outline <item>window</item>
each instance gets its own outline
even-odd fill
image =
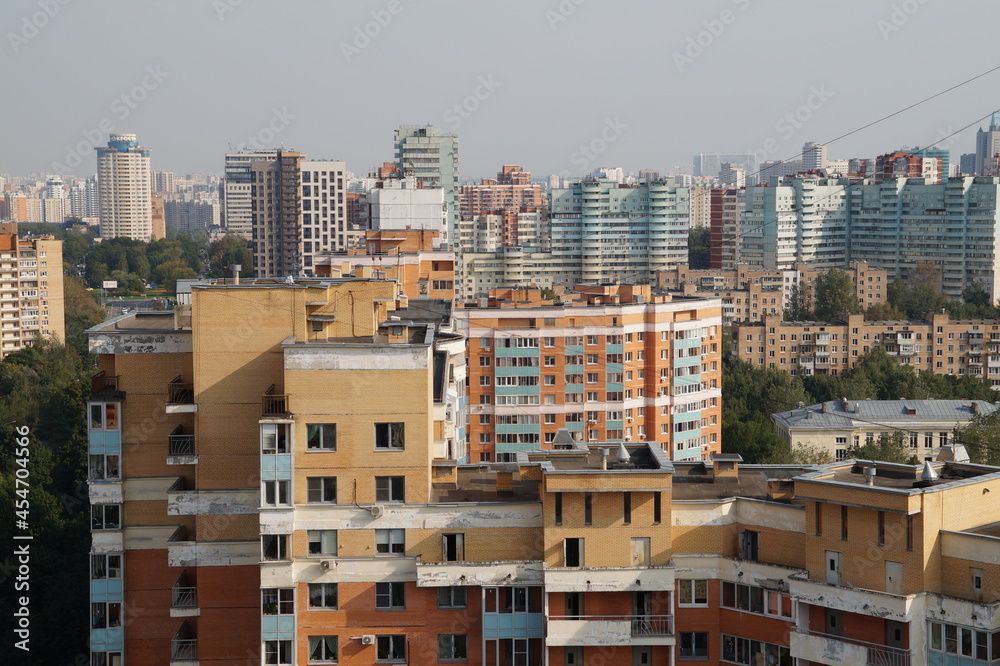
[[[822,526],[823,504],[820,502],[815,502],[815,536],[822,536]]]
[[[723,644],[722,659],[745,666],[753,666],[759,663],[789,665],[793,662],[788,648],[773,644],[764,643],[759,641],[723,634]]]
[[[294,588],[265,588],[261,590],[261,611],[262,615],[294,615],[295,611],[294,606]]]
[[[309,650],[309,663],[336,663],[338,656],[338,636],[308,636]]]
[[[930,622],[929,643],[930,650],[966,657],[961,663],[972,663],[971,658],[975,659],[976,663],[991,661],[990,650],[992,646],[992,659],[996,660],[1000,655],[1000,640],[996,631],[992,635],[974,629],[936,622]],[[928,663],[952,663],[931,655]],[[954,663],[959,663],[957,656]]]
[[[758,560],[759,552],[759,532],[746,530],[739,533],[739,542],[740,558],[754,561]]]
[[[337,481],[336,477],[307,477],[307,501],[310,503],[337,503]]]
[[[405,651],[406,635],[380,635],[376,637],[376,656],[378,661],[399,661],[401,662],[405,660]]]
[[[405,529],[375,529],[376,547],[376,555],[405,555]]]
[[[262,482],[262,506],[291,506],[290,489],[290,480],[266,480]]]
[[[261,424],[261,449],[263,454],[282,454],[289,453],[288,442],[288,424],[272,424]]]
[[[386,583],[376,583],[376,609],[391,610],[401,610],[405,609],[405,584],[401,582],[390,582]]]
[[[463,609],[467,607],[467,588],[459,586],[452,586],[448,587],[442,587],[438,588],[438,599],[437,604],[439,609]]]
[[[92,628],[97,629],[102,629],[118,627],[122,627],[121,608],[121,602],[97,602],[91,604],[92,608]]]
[[[679,637],[679,655],[681,659],[688,658],[694,658],[699,659],[708,657],[708,632],[680,632]]]
[[[269,640],[264,642],[264,657],[263,664],[267,665],[290,666],[293,662],[293,645],[291,640]]]
[[[405,477],[401,476],[386,476],[382,477],[376,477],[376,502],[404,502],[404,497]]]
[[[881,511],[877,511],[877,546],[885,546],[885,512]]]
[[[336,451],[336,424],[307,424],[307,450],[319,450]]]
[[[122,554],[91,554],[91,578],[96,580],[99,579],[117,579],[122,577]]]
[[[479,377],[479,383],[481,387],[491,386],[492,382],[492,378],[488,375],[484,375]]]
[[[661,494],[657,491],[653,496],[654,505],[653,506],[653,523],[657,524],[661,523],[662,508],[661,505]]]
[[[289,559],[287,547],[288,541],[288,535],[270,534],[261,535],[262,553],[262,557],[263,561],[281,561]]]
[[[309,555],[337,555],[337,530],[307,530],[308,552]]]
[[[322,609],[335,610],[338,606],[338,588],[337,583],[309,583],[308,588],[309,599],[308,603],[310,609]]]
[[[631,524],[632,513],[631,492],[623,492],[623,523],[626,525]]]
[[[404,447],[404,423],[398,422],[393,423],[375,423],[375,435],[376,441],[375,445],[377,449],[389,449],[402,450]]]
[[[566,567],[580,567],[584,566],[584,540],[581,538],[568,538],[564,540],[564,559]]]
[[[92,530],[114,530],[121,529],[121,504],[95,504],[91,506],[92,518]]]
[[[848,507],[845,505],[841,505],[841,536],[842,540],[848,540]]]
[[[120,479],[119,455],[115,454],[89,455],[89,479],[93,481],[106,480],[116,480]]]
[[[562,493],[554,493],[554,524],[558,526],[563,524],[562,508]]]
[[[585,492],[584,495],[584,524],[588,526],[592,524],[593,493]]]
[[[457,533],[453,534],[442,534],[442,555],[443,561],[451,562],[460,561],[464,561],[464,533]]]
[[[677,580],[678,590],[678,606],[684,606],[707,605],[708,583],[706,579],[681,579]]]
[[[455,634],[445,634],[443,635],[438,635],[438,659],[442,661],[465,660],[468,658],[467,645],[467,635]]]

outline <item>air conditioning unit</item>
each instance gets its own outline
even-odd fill
[[[367,508],[373,517],[379,517],[383,515],[384,511],[384,507],[381,505],[372,505]]]
[[[375,644],[375,635],[362,635],[361,638],[361,643],[366,646]]]
[[[327,571],[336,567],[336,561],[328,559],[320,561],[320,566],[322,570]]]
[[[630,436],[626,436],[625,438],[624,436],[624,441],[631,441],[632,439],[632,437]]]
[[[597,421],[595,420],[588,420],[588,424],[597,424]]]
[[[660,381],[661,383],[665,383],[667,380],[667,378],[665,377],[660,377]]]
[[[627,417],[627,421],[629,422],[633,422],[634,420],[634,418],[632,417]]]

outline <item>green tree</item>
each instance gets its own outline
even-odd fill
[[[797,443],[790,449],[786,448],[779,450],[772,454],[770,458],[765,461],[769,464],[817,465],[827,464],[834,461],[834,456],[828,451],[817,446],[807,445]]]
[[[688,241],[689,268],[699,270],[710,268],[710,229],[706,227],[690,229]]]
[[[82,357],[86,357],[88,353],[87,329],[104,321],[105,315],[104,311],[95,298],[94,293],[86,290],[81,279],[67,275],[64,279],[64,308],[66,332],[66,344],[76,350],[77,354]]]
[[[871,305],[864,311],[864,319],[867,321],[876,321],[899,320],[905,319],[905,315],[894,306],[887,302],[879,302]]]
[[[830,269],[827,273],[817,276],[815,284],[814,313],[817,321],[837,321],[842,319],[845,314],[853,314],[861,311],[860,305],[856,296],[853,280],[847,272],[836,269]]]
[[[847,452],[847,457],[862,460],[870,460],[893,463],[908,464],[914,464],[918,462],[912,448],[907,445],[906,436],[903,432],[896,431],[891,434],[882,433],[872,442],[850,447]]]
[[[208,254],[210,259],[208,277],[230,277],[232,272],[230,267],[236,264],[241,265],[240,277],[250,277],[254,276],[252,251],[249,241],[239,235],[231,233],[209,244]]]
[[[812,289],[808,284],[798,283],[791,288],[789,298],[783,313],[783,319],[786,321],[810,321],[814,319],[813,308]]]
[[[989,414],[977,414],[963,427],[957,428],[955,434],[956,440],[964,445],[972,462],[976,463],[996,466],[1000,465],[1000,409]]]
[[[117,282],[116,292],[119,294],[130,293],[145,293],[145,287],[142,279],[134,274],[123,271],[117,270],[111,273],[109,279]]]

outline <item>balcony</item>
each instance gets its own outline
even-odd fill
[[[186,573],[182,573],[174,585],[171,591],[172,594],[170,612],[171,617],[182,617],[197,616],[200,614],[197,604],[197,588],[190,585],[190,581]]]
[[[175,666],[197,666],[198,662],[197,657],[197,639],[191,636],[192,632],[189,627],[188,622],[184,621],[171,641],[171,656],[170,663]]]
[[[276,387],[273,383],[262,397],[262,418],[277,418],[281,419],[290,417],[290,413],[288,409],[288,394],[275,394]]]
[[[817,663],[834,665],[845,664],[859,664],[867,666],[911,666],[910,651],[831,635],[796,627],[790,636],[790,651],[792,657]]]
[[[92,377],[92,386],[91,395],[94,400],[102,398],[106,399],[110,398],[119,399],[124,399],[126,393],[119,390],[119,376],[115,375],[107,375],[103,370]]]
[[[620,646],[641,645],[674,645],[673,615],[581,616],[551,616],[547,618],[546,645],[551,646],[583,646],[606,645]]]
[[[646,591],[673,591],[675,582],[674,568],[670,566],[650,566],[648,567],[609,567],[605,568],[589,567],[579,568],[571,567],[567,568],[547,567],[544,572],[544,581],[548,592],[623,592]]]
[[[185,434],[182,425],[178,425],[168,437],[168,445],[167,464],[182,465],[191,464],[195,464],[199,461],[195,453],[195,443],[193,434]]]
[[[197,406],[194,402],[194,398],[193,383],[182,383],[180,375],[168,384],[168,394],[166,408],[166,413],[191,413],[197,411]]]

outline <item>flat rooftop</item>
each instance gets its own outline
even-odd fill
[[[785,502],[791,501],[780,498],[783,494],[792,492],[793,487],[792,479],[804,473],[817,470],[816,466],[739,465],[736,477],[724,477],[716,478],[711,465],[703,461],[674,462],[673,489],[673,499],[679,501],[718,500],[736,497]]]
[[[832,483],[840,485],[869,487],[908,494],[949,489],[966,483],[1000,479],[1000,468],[968,463],[958,463],[933,461],[929,464],[938,477],[930,482],[922,480],[924,464],[914,465],[890,463],[878,461],[848,460],[822,466],[802,476],[800,480],[806,482]],[[863,470],[874,467],[875,473],[870,486]]]

